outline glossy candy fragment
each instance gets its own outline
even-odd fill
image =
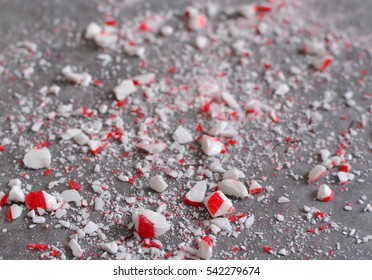
[[[22,213],[23,210],[22,207],[16,204],[12,204],[8,209],[7,213],[7,217],[8,221],[11,221],[15,219],[19,218]]]
[[[208,260],[212,257],[213,249],[213,245],[211,240],[208,236],[204,236],[199,242],[198,244],[198,248],[196,254],[199,258],[203,259]]]
[[[57,202],[55,197],[51,195],[44,191],[35,191],[37,192],[32,192],[26,195],[25,198],[26,206],[31,210],[37,210],[37,208],[40,208],[49,211],[56,210],[54,209],[57,205]]]
[[[131,80],[123,80],[113,89],[116,99],[120,101],[123,100],[136,91],[137,91],[137,87],[136,89],[134,82]]]
[[[308,183],[311,184],[326,175],[326,168],[324,166],[320,165],[316,165],[309,173],[308,178]]]
[[[216,191],[211,194],[205,198],[204,203],[205,206],[210,214],[213,218],[225,215],[234,212],[235,210],[230,200],[220,191]]]
[[[157,192],[163,192],[168,186],[168,185],[164,180],[162,176],[158,175],[156,175],[151,178],[149,183],[151,188]]]
[[[248,192],[246,187],[240,182],[236,180],[232,179],[225,179],[218,183],[219,190],[220,189],[224,194],[228,195],[233,196],[240,198],[243,198],[248,196]]]
[[[334,195],[334,192],[328,185],[324,184],[320,186],[318,191],[317,194],[317,199],[324,202],[328,202],[333,199]]]
[[[207,155],[210,156],[214,156],[219,154],[223,151],[224,147],[224,144],[218,140],[219,139],[207,135],[203,135],[199,140],[200,145],[201,144],[203,152]]]
[[[203,206],[203,202],[205,197],[205,194],[207,189],[207,185],[205,181],[200,181],[202,182],[197,182],[194,187],[187,192],[184,199],[184,203],[188,205],[197,207],[202,206]]]
[[[69,64],[62,69],[62,73],[65,77],[68,80],[74,83],[85,87],[89,86],[92,81],[92,77],[89,73],[85,72],[78,73],[78,72],[73,71],[71,66]]]
[[[262,187],[256,180],[251,180],[249,184],[249,194],[254,195],[260,193],[261,193],[263,188]]]
[[[132,217],[133,222],[136,230],[139,236],[143,238],[153,238],[164,234],[170,229],[170,225],[162,214],[149,210],[140,207],[139,211],[134,211]]]
[[[184,144],[189,143],[193,141],[193,138],[189,131],[182,126],[181,125],[177,127],[177,128],[173,134],[173,139],[180,144]]]
[[[26,154],[24,157],[23,161],[26,167],[30,168],[31,169],[36,169],[47,168],[50,166],[51,162],[51,154],[48,148],[43,148],[41,149],[32,149],[28,152]]]

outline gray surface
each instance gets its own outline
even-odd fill
[[[355,203],[363,193],[368,196],[368,201],[372,200],[371,183],[371,159],[367,141],[371,135],[370,127],[360,133],[353,146],[365,153],[363,159],[353,164],[353,169],[362,171],[361,177],[367,182],[362,184],[355,181],[347,185],[348,191],[344,193],[338,193],[332,204],[322,204],[313,200],[315,190],[303,182],[296,182],[285,176],[280,176],[273,181],[274,166],[270,163],[264,166],[264,175],[270,177],[265,185],[274,184],[277,192],[270,202],[266,205],[250,202],[248,210],[258,218],[252,231],[265,233],[262,239],[251,233],[244,238],[219,238],[216,252],[230,250],[232,246],[243,243],[248,248],[245,258],[254,259],[277,258],[263,253],[262,248],[267,245],[277,249],[288,246],[297,237],[304,240],[300,244],[301,253],[292,254],[287,258],[294,259],[312,258],[329,259],[324,254],[330,247],[334,249],[337,242],[341,244],[341,251],[335,253],[335,258],[360,259],[372,259],[372,242],[357,245],[354,238],[348,238],[340,231],[331,231],[323,236],[303,237],[299,231],[304,228],[301,209],[306,204],[317,207],[332,215],[332,220],[349,229],[353,228],[357,229],[357,234],[362,237],[372,233],[372,215],[368,213],[361,213],[362,206]],[[88,43],[79,43],[80,32],[91,21],[101,17],[92,1],[8,1],[0,0],[0,48],[4,56],[11,57],[12,48],[8,46],[24,39],[35,41],[43,51],[52,50],[53,54],[50,60],[53,66],[45,72],[40,71],[34,81],[35,90],[54,81],[64,64],[84,65],[93,75],[99,75],[99,68],[95,64],[96,49]],[[72,257],[66,246],[70,230],[53,229],[54,219],[49,221],[52,225],[48,228],[44,226],[38,226],[31,230],[26,227],[31,223],[27,217],[8,223],[5,218],[5,206],[0,212],[0,228],[7,228],[7,233],[0,233],[0,257],[7,259],[34,259],[40,257],[40,253],[27,250],[26,244],[39,242],[57,245],[60,248],[65,248],[67,257]],[[372,2],[367,0],[349,1],[334,1],[307,1],[308,9],[321,17],[331,17],[335,25],[370,44]],[[18,109],[13,93],[17,92],[29,98],[34,90],[28,90],[23,80],[19,79],[15,82],[0,81],[1,130],[6,136],[10,129],[5,119],[9,114],[16,115]],[[57,97],[61,103],[71,100],[75,103],[94,106],[102,101],[108,103],[112,98],[107,98],[109,90],[117,83],[115,78],[110,80],[103,90],[92,88],[84,91],[78,88],[70,87]],[[8,179],[19,176],[26,170],[16,163],[23,157],[24,148],[14,148],[1,155],[0,170],[0,187],[6,191]],[[338,115],[328,114],[325,122],[329,129],[317,129],[318,137],[326,137],[330,129],[339,133],[348,126],[349,122],[340,123]],[[27,171],[32,177],[26,182],[42,189],[53,179],[43,178],[42,171]],[[130,18],[140,10],[144,2],[139,1],[128,8],[114,11],[123,17]],[[63,26],[72,30],[75,37],[66,39],[67,33],[63,32],[51,33],[52,21],[58,18]],[[107,234],[109,238],[126,237],[132,234],[120,225],[114,225]],[[292,203],[287,206],[274,203],[275,199],[285,193],[283,185],[288,186]],[[109,158],[101,165],[108,170],[102,172],[108,179],[113,169],[120,169],[120,164]],[[179,8],[185,5],[182,1],[151,1],[152,10],[162,9],[167,2]],[[274,227],[273,215],[280,212],[292,217],[290,221]],[[89,171],[81,180],[85,183],[95,178],[91,172],[96,162],[92,161],[84,164],[84,169]],[[310,165],[305,163],[309,155],[304,162],[294,167],[294,172],[302,175],[308,172]],[[124,194],[126,189],[114,178],[108,180],[115,188],[114,193]],[[176,237],[165,239],[165,244],[176,244],[183,239],[177,236],[177,232],[171,232]],[[313,92],[315,101],[327,87],[320,85]],[[342,211],[342,206],[347,202],[352,202],[355,207],[351,212]],[[345,112],[350,120],[358,119],[358,112],[351,110]],[[51,148],[54,159],[59,155],[60,146],[55,145]],[[98,241],[92,241],[91,247],[84,243],[84,247],[96,252]],[[349,86],[343,80],[338,86],[342,93]],[[72,179],[82,172],[73,171],[65,176]],[[55,161],[52,168],[63,170],[63,165]],[[191,215],[175,209],[177,217]],[[32,142],[34,135],[28,132],[23,136]],[[361,67],[366,67],[372,72],[368,58]],[[102,219],[101,215],[94,213],[92,217],[97,220]],[[176,182],[175,185],[180,185],[184,182]],[[303,150],[304,155],[310,150]],[[74,165],[80,164],[79,159]],[[202,217],[208,217],[203,212]],[[238,254],[237,258],[243,257]]]

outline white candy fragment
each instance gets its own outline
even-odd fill
[[[201,182],[197,182],[193,188],[189,190],[185,196],[184,201],[184,203],[196,207],[203,206],[203,202],[205,197],[206,189],[207,191],[207,186],[206,181],[199,181]]]
[[[36,169],[47,168],[50,166],[51,162],[51,154],[48,148],[37,149],[35,148],[26,153],[24,157],[23,161],[26,167],[33,169]]]
[[[333,199],[334,195],[334,192],[328,185],[324,184],[320,186],[318,191],[317,194],[317,199],[324,202],[328,202]]]
[[[229,220],[226,218],[215,218],[210,220],[211,223],[217,226],[223,230],[227,231],[231,231],[232,229],[232,227]]]
[[[196,8],[192,7],[187,7],[185,13],[185,17],[186,15],[188,29],[191,31],[200,31],[206,28],[207,22],[207,16],[199,12]]]
[[[85,226],[83,229],[84,232],[89,235],[90,234],[94,233],[99,227],[97,224],[91,221],[89,221]]]
[[[332,63],[333,59],[331,56],[321,56],[319,57],[315,57],[312,63],[313,67],[322,72],[323,72],[327,69],[330,64]]]
[[[197,256],[202,259],[208,260],[212,257],[213,249],[213,245],[211,240],[208,236],[204,236],[199,242],[198,247],[198,249],[196,253]]]
[[[68,244],[68,245],[72,251],[72,254],[76,257],[80,257],[82,256],[84,251],[83,251],[81,247],[77,242],[75,239],[71,239],[69,243]]]
[[[7,213],[8,222],[18,218],[22,213],[23,210],[22,207],[16,204],[12,204],[14,205],[11,205]]]
[[[149,144],[141,143],[137,145],[137,147],[151,154],[157,154],[161,152],[167,148],[167,145],[165,143],[161,143]]]
[[[341,171],[337,173],[338,178],[341,184],[346,184],[349,179],[348,173]]]
[[[214,172],[216,172],[223,173],[227,171],[222,167],[222,166],[220,161],[216,160],[217,161],[212,162],[209,167],[210,170]]]
[[[81,146],[86,145],[89,141],[89,137],[84,133],[82,132],[78,134],[73,137],[73,138],[76,142],[77,144]]]
[[[193,138],[189,131],[184,128],[184,127],[180,125],[177,128],[173,134],[173,136],[172,136],[174,140],[181,144],[184,144],[189,143],[193,141]]]
[[[89,86],[92,81],[92,77],[89,73],[85,72],[79,73],[73,71],[70,65],[66,65],[62,70],[62,74],[66,77],[66,79],[77,84],[81,85],[85,87]]]
[[[307,40],[304,45],[304,50],[303,48],[304,53],[314,55],[322,55],[324,54],[326,49],[325,44],[324,42],[312,40]]]
[[[15,185],[11,190],[8,197],[9,201],[14,202],[25,202],[25,195],[20,186],[19,185]]]
[[[81,133],[82,133],[81,129],[73,128],[71,129],[67,129],[65,133],[62,135],[62,139],[67,140],[71,140],[69,139],[73,138]]]
[[[113,91],[114,91],[116,98],[116,99],[120,101],[125,99],[126,98],[131,94],[136,91],[137,91],[137,87],[136,89],[134,82],[131,80],[123,80],[120,84],[115,87]]]
[[[243,198],[248,196],[248,192],[246,187],[243,184],[236,180],[232,179],[225,179],[218,183],[219,190],[220,189],[224,194],[228,195],[233,196],[240,198]]]
[[[327,149],[323,149],[319,151],[319,153],[321,157],[322,161],[324,161],[328,159],[331,154]]]
[[[61,195],[60,195],[64,202],[80,202],[82,198],[81,197],[77,190],[70,189],[72,190],[66,190],[61,193]]]
[[[118,250],[118,246],[116,242],[112,241],[114,242],[106,243],[105,243],[102,245],[102,249],[106,251],[111,254],[116,254]]]
[[[255,217],[253,214],[246,219],[244,224],[245,228],[246,229],[250,228],[254,223],[255,219]]]
[[[102,32],[102,27],[97,24],[98,23],[92,22],[87,26],[85,33],[85,38],[88,39],[92,39],[97,35]]]
[[[282,96],[288,93],[290,89],[288,85],[286,84],[280,84],[280,86],[276,89],[275,94],[281,96]]]
[[[25,196],[25,202],[27,207],[31,210],[36,210],[39,208],[49,211],[56,210],[59,204],[57,202],[56,198],[52,195],[51,195],[44,191],[38,191],[34,192],[31,192]]]
[[[207,135],[204,135],[200,138],[199,143],[201,144],[203,152],[207,155],[210,156],[214,156],[221,153],[222,152],[224,148],[224,144],[218,140],[219,139]]]
[[[105,203],[104,202],[101,198],[97,197],[94,202],[95,211],[101,211],[104,207]]]
[[[281,196],[283,197],[279,197],[277,201],[278,203],[282,204],[290,202],[290,201],[287,197]]]
[[[105,33],[100,33],[96,35],[95,34],[94,40],[97,45],[103,48],[107,48],[113,46],[118,41],[118,37],[117,34],[110,32],[103,32]]]
[[[205,198],[204,203],[204,204],[209,212],[213,218],[231,213],[235,211],[234,207],[232,205],[231,201],[220,191],[216,191]]]
[[[132,219],[136,230],[139,236],[143,238],[153,238],[165,234],[170,228],[170,224],[166,220],[166,219],[162,214],[146,209],[140,208],[138,212],[136,211],[133,212]]]
[[[223,121],[219,121],[210,128],[207,133],[210,135],[214,136],[218,136],[220,134],[227,128],[228,124],[228,122]]]
[[[204,50],[202,49],[206,48],[209,43],[209,41],[207,37],[203,36],[198,36],[195,43],[197,47],[200,50]]]
[[[223,179],[230,179],[237,180],[245,178],[245,176],[243,172],[238,169],[234,167],[232,168],[223,174]]]
[[[168,186],[168,184],[166,183],[161,175],[155,175],[157,176],[153,176],[150,180],[150,184],[149,182],[151,188],[157,192],[163,192]]]
[[[253,195],[256,194],[261,193],[263,189],[261,185],[256,181],[255,180],[251,180],[249,184],[249,194]]]
[[[326,175],[326,168],[324,166],[320,165],[316,165],[309,173],[308,178],[308,183],[310,184],[318,180],[324,176]]]
[[[136,45],[131,42],[126,44],[125,43],[124,49],[126,53],[130,56],[133,56],[144,57],[145,51],[145,47]]]
[[[146,73],[148,74],[144,74],[133,77],[132,80],[135,85],[148,85],[152,84],[155,80],[156,75],[153,73]]]

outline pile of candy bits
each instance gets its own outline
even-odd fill
[[[0,54],[0,168],[1,258],[37,259],[316,259],[371,258],[372,230],[371,175],[372,45],[335,25],[305,3],[312,1],[271,0],[267,1],[199,1],[152,6],[144,1],[89,1],[97,17],[73,19],[58,13],[43,19],[46,23],[16,27],[21,40],[10,43]]]

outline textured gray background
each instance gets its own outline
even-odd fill
[[[20,0],[0,0],[0,51],[5,49],[8,45],[30,37],[25,30],[36,29],[38,35],[42,34],[44,29],[46,34],[50,31],[50,24],[54,18],[61,18],[63,22],[71,20],[77,23],[77,28],[82,29],[91,21],[102,16],[97,11],[93,1],[85,0],[74,1],[70,0],[45,1],[41,0],[24,1]],[[5,219],[5,211],[2,209],[0,219],[0,228],[7,228],[7,233],[0,233],[0,257],[7,259],[34,259],[39,257],[39,252],[31,252],[26,249],[26,244],[38,241],[51,244],[59,240],[62,245],[67,244],[67,238],[71,231],[64,230],[55,230],[38,227],[32,230],[25,228],[25,220],[21,219],[9,224]],[[319,13],[319,18],[326,17],[331,17],[337,26],[361,38],[365,38],[366,42],[371,42],[372,18],[372,0],[336,0],[318,1],[303,1],[309,8]],[[352,238],[347,238],[340,232],[332,232],[323,238],[308,239],[308,245],[304,250],[308,250],[309,257],[316,255],[315,250],[320,249],[326,250],[327,246],[334,247],[336,242],[341,242],[342,252],[336,252],[337,258],[360,259],[372,259],[372,243],[357,245]],[[332,209],[333,204],[322,205],[324,210],[332,212],[332,219],[348,227],[357,229],[361,237],[372,233],[372,215],[360,213],[360,209],[357,211],[345,212],[340,209]],[[251,244],[245,244],[254,252],[248,258],[271,258],[262,252],[263,245],[288,244],[293,236],[291,228],[282,228],[280,232],[274,232],[270,235],[265,234],[265,240],[254,239]],[[288,207],[270,203],[266,207],[274,207],[265,214],[283,212],[298,212],[307,199],[310,205],[314,205],[313,197],[309,196],[308,192],[299,190],[291,196],[292,203]],[[371,200],[371,174],[365,177],[367,184],[353,188],[357,183],[353,183],[347,195],[349,201],[355,203],[362,194],[366,194]],[[0,84],[0,114],[7,115],[14,101],[7,93],[9,85]],[[0,160],[0,186],[5,188],[13,165],[14,158]],[[173,7],[183,7],[187,1],[160,0],[162,1],[148,1],[147,6],[155,10],[161,9],[166,5]],[[90,64],[86,60],[87,49],[77,48],[73,54],[69,54],[69,60],[73,61],[77,65],[81,63]],[[58,67],[52,71],[41,75],[41,80],[35,81],[35,85],[43,85],[43,81],[52,81],[59,71]],[[273,229],[269,219],[264,219],[255,224],[254,230],[266,232],[269,228]],[[239,242],[227,238],[225,242],[220,239],[217,250],[222,250],[238,243]],[[138,1],[125,11],[128,17],[141,8],[145,1]],[[55,50],[62,57],[68,55],[63,48],[58,48],[59,41],[54,41]],[[15,91],[25,89],[18,84],[11,84]],[[360,162],[360,166],[352,166],[358,170],[363,170],[366,162]],[[369,138],[370,134],[369,130],[359,138]],[[70,96],[60,98],[69,98],[76,94],[72,88]],[[316,258],[328,258],[320,253]],[[334,204],[341,205],[337,199],[343,199],[338,197]],[[259,213],[260,207],[251,211]],[[294,254],[289,258],[297,258]],[[21,151],[17,158],[21,157]],[[286,184],[286,180],[281,183]],[[66,256],[70,256],[68,251]]]

